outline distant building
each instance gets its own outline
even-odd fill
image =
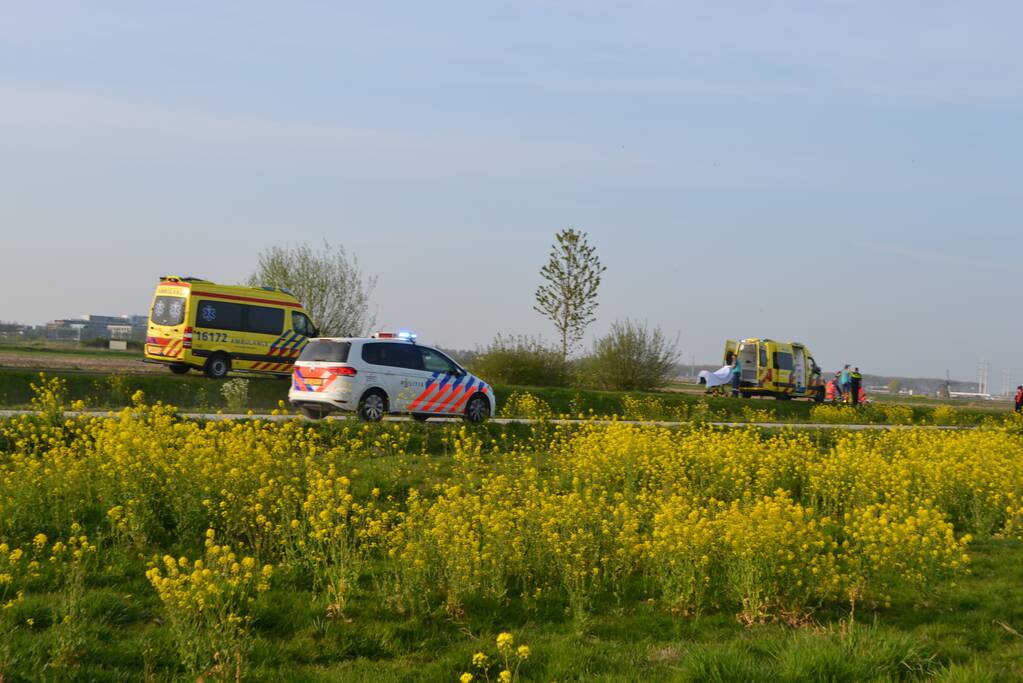
[[[71,341],[76,342],[91,341],[96,339],[135,340],[145,340],[147,317],[143,315],[113,316],[91,314],[78,318],[53,320],[45,325],[46,338],[51,341]]]
[[[29,339],[33,337],[33,327],[29,325],[25,325],[13,322],[6,322],[0,321],[0,339]]]

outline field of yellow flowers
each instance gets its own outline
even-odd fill
[[[173,407],[143,402],[108,416],[67,417],[59,381],[39,383],[33,414],[0,421],[0,680],[224,680],[569,680],[582,679],[801,680],[839,668],[829,680],[874,678],[972,680],[1021,675],[1023,612],[1019,570],[1023,532],[1023,429],[1013,420],[978,430],[822,434],[604,424],[486,426],[277,422],[257,419],[206,423],[181,419]],[[926,628],[973,629],[949,614],[960,608],[983,615],[985,635],[943,639]]]

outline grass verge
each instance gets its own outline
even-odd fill
[[[513,417],[531,417],[530,413],[504,411],[510,397],[527,392],[545,403],[555,415],[582,416],[586,417],[617,415],[626,419],[662,421],[809,422],[821,421],[908,424],[977,425],[994,414],[990,411],[941,405],[881,404],[865,408],[859,412],[839,411],[832,416],[815,413],[816,404],[805,401],[746,400],[669,392],[618,392],[545,387],[498,386],[494,387],[499,411]],[[230,409],[222,392],[223,382],[209,379],[194,373],[183,377],[171,375],[70,372],[46,372],[47,377],[56,377],[66,381],[68,401],[82,400],[88,408],[101,409],[129,406],[133,393],[143,391],[148,402],[159,401],[177,406],[183,411],[210,412]],[[31,384],[40,380],[36,371],[0,369],[0,406],[11,408],[28,407],[33,395]],[[278,407],[279,401],[286,401],[290,383],[286,378],[250,377],[246,407],[257,413],[266,413]]]

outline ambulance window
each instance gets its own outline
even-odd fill
[[[768,363],[768,359],[766,346],[761,345],[759,351],[759,364],[761,368],[767,367]]]
[[[310,320],[305,314],[298,312],[292,312],[292,326],[294,331],[305,336],[315,336],[315,329]]]
[[[246,312],[246,331],[255,333],[279,335],[282,331],[284,318],[284,313],[283,309],[265,307],[261,306],[245,306]]]
[[[196,326],[205,328],[229,330],[242,330],[242,304],[217,301],[201,300],[198,304],[196,316]]]
[[[300,355],[298,360],[302,361],[321,362],[347,362],[351,345],[351,342],[340,342],[325,340],[317,340],[311,342],[304,347]]]
[[[169,326],[181,324],[184,320],[185,314],[185,299],[182,297],[170,296],[158,296],[154,302],[151,318],[152,322],[159,325],[165,325]]]
[[[423,369],[429,372],[436,372],[452,374],[456,372],[457,368],[449,359],[442,354],[432,349],[423,347],[419,347],[422,357]]]
[[[782,370],[793,370],[793,358],[791,353],[778,351],[775,355],[775,368]]]

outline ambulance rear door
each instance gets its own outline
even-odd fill
[[[759,349],[762,343],[756,340],[746,340],[739,345],[738,356],[742,364],[742,370],[741,379],[743,383],[755,385],[757,382],[757,365]]]
[[[792,348],[793,362],[792,381],[795,385],[795,392],[801,394],[806,393],[808,370],[809,365],[805,348],[801,345],[793,344]]]
[[[724,353],[722,359],[724,365],[731,365],[738,350],[740,344],[736,341],[730,340],[726,340]]]

